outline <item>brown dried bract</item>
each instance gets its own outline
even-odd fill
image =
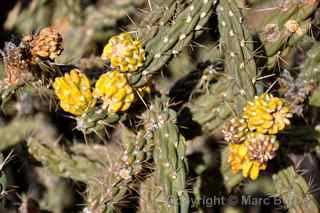
[[[16,84],[20,82],[24,79],[28,68],[28,64],[26,61],[26,57],[23,49],[20,47],[11,42],[7,42],[5,45],[5,55],[4,59],[5,71],[6,75],[5,82],[12,85],[12,84]]]

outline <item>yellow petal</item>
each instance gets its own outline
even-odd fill
[[[109,111],[113,112],[117,112],[120,111],[121,107],[122,109],[123,103],[124,102],[119,102],[115,103],[110,106],[109,107]]]
[[[244,177],[248,177],[250,170],[252,166],[252,162],[250,160],[246,160],[246,162],[245,160],[242,166],[242,173]]]
[[[250,171],[250,177],[253,181],[254,180],[258,177],[259,173],[259,168],[260,166],[258,162],[254,162]]]
[[[127,103],[129,102],[125,103],[124,104],[121,108],[121,111],[125,111],[128,110],[128,109],[131,105],[131,103]]]
[[[76,70],[78,69],[73,69],[72,71],[71,69],[70,75],[72,82],[76,83],[74,84],[79,84],[80,80],[80,76],[81,74]]]
[[[247,154],[247,148],[245,144],[241,144],[237,146],[239,146],[238,154],[243,157],[244,156]]]
[[[261,126],[265,129],[268,129],[272,127],[273,123],[273,121],[264,121],[263,125]]]

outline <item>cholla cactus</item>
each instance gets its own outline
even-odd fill
[[[133,88],[129,85],[125,75],[117,71],[112,71],[104,74],[100,76],[95,85],[94,96],[103,100],[105,108],[110,112],[126,111],[135,100],[136,98]]]
[[[127,72],[125,71],[132,72],[136,71],[143,66],[143,62],[145,59],[145,52],[140,41],[133,39],[130,33],[126,32],[119,35],[112,37],[104,48],[102,53],[101,58],[105,60],[110,60],[112,67],[118,68],[122,71]]]
[[[62,77],[57,77],[55,80],[53,85],[55,92],[59,99],[61,108],[65,111],[77,116],[83,114],[87,109],[87,108],[91,107],[95,105],[95,99],[94,99],[91,91],[89,79],[77,69],[74,69],[67,73]]]
[[[289,120],[292,116],[289,108],[286,104],[284,99],[274,97],[270,94],[263,94],[260,96],[255,98],[254,102],[249,102],[244,109],[244,117],[248,123],[248,127],[251,131],[255,130],[260,133],[264,133],[275,134],[282,130],[290,124]]]
[[[92,213],[115,212],[158,212],[162,213],[211,212],[212,208],[202,198],[218,195],[224,197],[236,192],[240,195],[263,193],[269,195],[277,192],[290,212],[318,212],[317,200],[313,198],[313,182],[320,174],[310,162],[319,157],[319,135],[315,127],[319,122],[318,109],[320,102],[320,75],[319,32],[314,30],[320,26],[319,1],[309,0],[276,1],[258,0],[243,1],[229,0],[130,0],[112,1],[108,0],[90,1],[75,0],[61,1],[37,0],[28,5],[28,1],[18,2],[8,17],[4,27],[8,31],[13,30],[27,36],[6,42],[4,53],[4,76],[0,86],[0,138],[4,138],[0,148],[5,158],[9,148],[14,147],[15,156],[25,163],[21,170],[29,185],[20,188],[29,195],[21,204],[20,211],[28,211],[29,200],[36,200],[37,211],[59,212],[63,211]],[[52,196],[58,189],[60,195],[66,187],[58,188],[59,177],[83,183],[70,185],[70,190],[84,192],[84,206],[75,207],[76,203]],[[6,180],[17,174],[15,168],[3,169],[4,164],[0,154],[0,189],[7,190]],[[15,212],[11,203],[15,193],[8,196],[2,190],[0,194],[6,205],[0,205],[0,212]],[[49,174],[43,175],[33,174],[38,166]],[[300,161],[300,152],[311,157]],[[39,184],[45,186],[48,190],[37,189]],[[148,12],[140,13],[137,7]]]

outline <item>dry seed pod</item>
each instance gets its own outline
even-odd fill
[[[46,60],[53,60],[58,56],[60,55],[63,50],[62,43],[62,39],[63,41],[61,34],[51,27],[47,27],[42,29],[41,29],[38,35],[33,38],[30,42],[31,49],[31,53],[34,59],[39,58]],[[24,38],[30,40],[30,38],[26,37]]]

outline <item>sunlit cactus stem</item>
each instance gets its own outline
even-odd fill
[[[151,130],[154,147],[153,157],[155,165],[155,181],[160,190],[159,195],[155,198],[160,212],[188,212],[190,202],[187,190],[187,174],[188,170],[186,154],[186,143],[184,137],[180,134],[176,125],[176,114],[173,110],[169,108],[169,100],[164,97],[160,98],[157,98],[150,108],[150,112],[144,117],[147,129]]]

